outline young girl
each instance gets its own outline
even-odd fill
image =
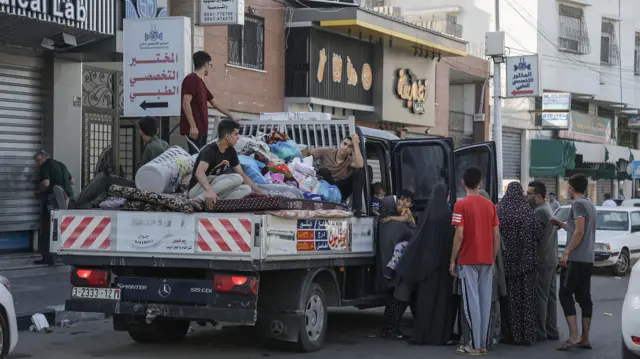
[[[409,191],[404,191],[400,197],[396,204],[396,209],[399,214],[398,216],[389,216],[382,219],[381,222],[386,223],[390,221],[394,221],[406,223],[412,228],[415,227],[415,221],[412,215],[410,208],[412,206],[413,198],[413,193]],[[403,254],[404,250],[408,243],[408,240],[404,240],[394,245],[394,252],[392,257],[383,271],[383,276],[387,279],[392,279],[395,275],[395,270],[396,266]]]

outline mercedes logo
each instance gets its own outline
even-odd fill
[[[170,285],[165,282],[166,283],[163,283],[159,286],[158,293],[161,297],[166,298],[170,296],[171,294],[172,289],[171,289]]]
[[[270,327],[270,332],[275,336],[279,336],[283,333],[284,329],[284,325],[281,321],[275,320],[271,322]]]

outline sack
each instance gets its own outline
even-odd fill
[[[297,144],[291,140],[277,142],[276,143],[269,145],[271,152],[277,155],[278,157],[286,162],[292,161],[295,157],[302,159],[302,152],[298,148]]]

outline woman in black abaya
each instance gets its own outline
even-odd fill
[[[452,249],[454,231],[451,223],[452,213],[447,200],[447,187],[443,184],[435,184],[428,205],[420,219],[420,224],[406,248],[397,268],[397,275],[403,284],[409,284],[416,292],[413,335],[410,343],[417,345],[444,345],[450,339],[454,323],[453,311],[454,307],[452,290],[453,280],[448,269],[450,256]]]

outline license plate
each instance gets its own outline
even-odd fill
[[[121,290],[116,288],[101,288],[79,287],[73,287],[72,292],[72,297],[76,298],[89,299],[97,299],[116,300],[120,300]]]

